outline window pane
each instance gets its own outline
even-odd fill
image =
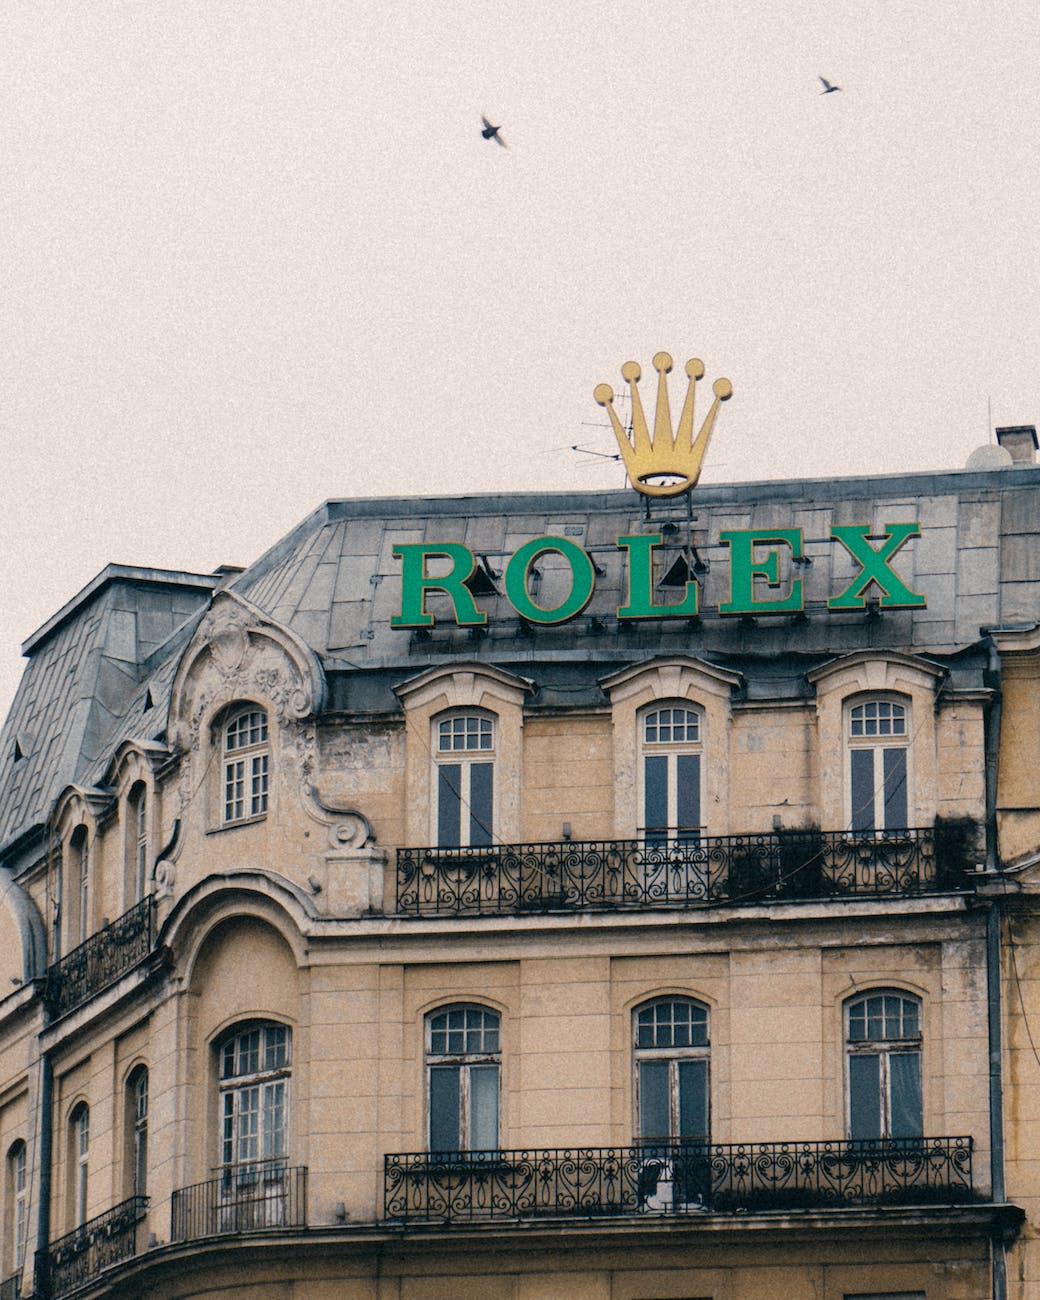
[[[430,1103],[430,1152],[455,1151],[459,1149],[460,1111],[460,1067],[436,1066],[429,1069]]]
[[[438,768],[438,846],[443,847],[457,847],[460,843],[460,827],[461,801],[460,792],[461,768],[459,764],[441,764]]]
[[[682,1060],[678,1061],[679,1103],[679,1138],[708,1138],[708,1064],[706,1060]]]
[[[644,764],[644,825],[648,838],[653,831],[664,832],[668,824],[667,776],[668,760],[665,755],[645,756]]]
[[[493,765],[489,763],[472,763],[470,767],[470,834],[469,841],[471,845],[488,845],[492,843],[493,789]]]
[[[874,793],[874,758],[873,751],[869,749],[852,749],[851,754],[851,829],[856,832],[868,832],[875,830]]]
[[[875,1054],[858,1053],[849,1056],[850,1122],[850,1138],[863,1140],[881,1137],[880,1116],[880,1057]]]
[[[669,1065],[668,1061],[642,1061],[639,1065],[639,1090],[640,1136],[644,1139],[666,1140],[670,1138]]]
[[[498,1145],[498,1113],[499,1067],[493,1064],[470,1067],[470,1149],[495,1149]]]
[[[889,1058],[889,1066],[891,1097],[891,1115],[890,1134],[894,1137],[918,1137],[923,1135],[919,1052],[907,1053],[892,1053]]]
[[[886,828],[905,828],[907,824],[906,752],[903,747],[884,750],[884,820]]]
[[[700,754],[680,754],[676,756],[677,774],[677,825],[679,830],[694,830],[700,828]]]

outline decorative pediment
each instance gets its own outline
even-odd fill
[[[487,701],[493,709],[498,702],[521,706],[525,698],[535,690],[535,683],[529,679],[481,662],[456,662],[431,668],[396,686],[395,692],[406,708],[421,707],[440,697],[445,697],[447,707],[467,707],[480,706]]]
[[[271,619],[263,611],[232,591],[218,592],[181,657],[171,692],[169,739],[181,751],[196,747],[200,727],[234,700],[252,700],[271,710],[280,723],[306,718],[320,711],[325,700],[325,677],[317,656],[295,631]]]
[[[600,686],[613,703],[648,690],[656,698],[693,698],[705,694],[729,699],[735,691],[743,687],[744,679],[740,673],[724,669],[694,656],[656,657],[627,667],[600,679]]]

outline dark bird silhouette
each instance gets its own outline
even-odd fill
[[[484,139],[494,139],[501,147],[508,147],[506,143],[499,133],[500,127],[492,125],[486,117],[482,115],[483,128],[481,134]]]
[[[824,87],[824,90],[819,93],[826,94],[842,90],[841,87],[833,84],[823,77],[819,75],[819,79]]]

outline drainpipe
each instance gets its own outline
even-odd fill
[[[986,976],[989,1062],[989,1115],[991,1163],[991,1192],[994,1203],[1003,1203],[1006,1199],[1004,1152],[1002,1058],[1002,993],[1001,942],[1002,914],[999,895],[990,900],[986,925]],[[994,694],[986,716],[985,747],[986,849],[986,869],[992,873],[1000,870],[997,834],[997,773],[1002,715],[1001,676],[1000,656],[991,640],[989,647],[989,667],[986,676]],[[991,1242],[992,1287],[993,1300],[1007,1300],[1006,1249],[1002,1238],[995,1236]]]
[[[34,1294],[43,1297],[50,1296],[48,1258],[52,1176],[53,1068],[49,1052],[44,1051],[40,1058],[40,1090],[39,1181],[36,1253],[35,1257]],[[45,1012],[45,1027],[50,1016]]]

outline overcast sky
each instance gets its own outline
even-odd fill
[[[736,390],[720,417],[704,482],[960,467],[993,425],[1035,423],[1040,415],[1040,183],[1040,4],[1034,1],[685,0],[681,3],[280,0],[59,0],[7,5],[0,20],[3,521],[0,709],[5,713],[21,668],[17,646],[109,561],[208,572],[221,563],[249,563],[327,497],[622,486],[619,466],[569,449],[615,450],[592,389],[633,358],[649,377],[655,351],[704,358],[708,381],[727,375]],[[481,113],[501,126],[508,149],[480,138]],[[821,74],[843,90],[821,95]]]

